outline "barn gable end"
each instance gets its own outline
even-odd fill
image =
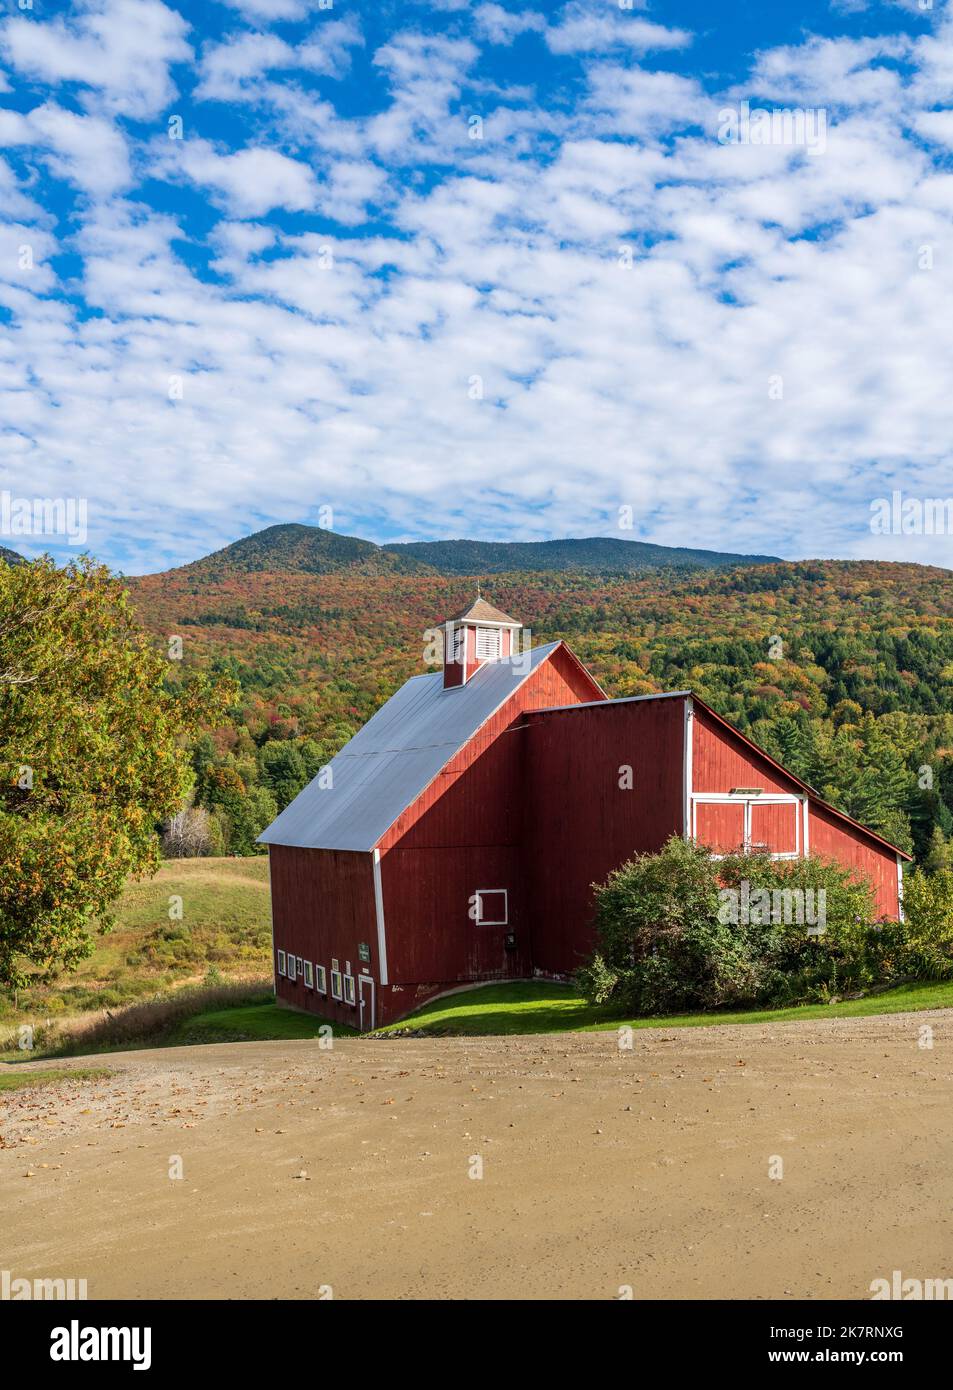
[[[739,848],[738,829],[745,824],[740,800],[749,803],[748,827],[755,845],[765,838],[771,851],[833,858],[872,881],[878,914],[896,919],[902,909],[902,862],[911,858],[866,827],[821,800],[805,782],[783,768],[695,696],[693,721],[692,770],[693,817],[690,834],[720,851]],[[746,789],[760,794],[746,798],[730,796],[733,789]],[[705,800],[728,793],[729,800]]]
[[[413,983],[415,1001],[476,978],[493,979],[528,975],[532,970],[523,831],[526,808],[526,711],[552,704],[602,696],[598,686],[566,647],[560,644],[456,754],[381,840],[381,869],[391,983],[405,991]],[[486,922],[475,922],[471,915],[475,894],[486,894]]]

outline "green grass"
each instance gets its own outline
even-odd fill
[[[60,1068],[27,1072],[0,1074],[0,1093],[21,1089],[52,1085],[67,1081],[101,1079],[112,1075],[108,1069],[97,1068],[72,1069]]]
[[[727,1024],[772,1023],[813,1019],[854,1017],[953,1007],[953,981],[917,983],[863,998],[829,1005],[808,1005],[772,1010],[704,1013],[628,1019],[607,1008],[589,1005],[571,987],[527,981],[485,987],[435,1000],[403,1020],[378,1031],[378,1036],[393,1036],[410,1030],[439,1035],[483,1036],[609,1030],[625,1025],[635,1028],[658,1027],[694,1027]]]
[[[326,1021],[316,1016],[278,1007],[274,1002],[203,1012],[182,1023],[163,1043],[169,1045],[180,1045],[234,1041],[260,1041],[290,1039],[312,1039],[319,1036],[319,1029]],[[355,1035],[355,1030],[334,1022],[333,1027],[335,1036]]]

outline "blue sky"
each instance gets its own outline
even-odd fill
[[[897,491],[910,499],[952,496],[953,26],[941,0],[761,5],[572,0],[565,5],[264,0],[93,0],[68,6],[36,0],[0,19],[0,486],[11,506],[39,496],[84,504],[88,549],[130,574],[183,563],[274,521],[319,521],[378,540],[464,536],[511,539],[598,534],[739,551],[951,562],[948,535],[872,534],[871,505]],[[805,126],[760,137],[738,123],[747,111],[804,114]],[[23,554],[75,552],[60,534],[0,534]]]

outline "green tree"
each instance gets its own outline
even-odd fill
[[[47,976],[84,958],[93,949],[88,928],[109,929],[115,903],[128,875],[153,872],[158,862],[158,825],[180,808],[192,778],[185,747],[202,723],[221,717],[234,689],[201,676],[169,681],[170,664],[135,622],[122,583],[86,558],[59,569],[46,557],[29,565],[0,566],[0,984],[17,989],[35,970]]]

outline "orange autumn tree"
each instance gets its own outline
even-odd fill
[[[232,683],[195,676],[181,682],[172,664],[138,625],[128,605],[124,587],[108,570],[85,558],[60,568],[46,558],[28,564],[0,565],[0,985],[15,989],[33,978],[71,967],[92,952],[91,927],[107,931],[126,876],[154,872],[158,862],[157,824],[180,808],[191,779],[187,746],[200,727],[220,719],[235,692]]]

